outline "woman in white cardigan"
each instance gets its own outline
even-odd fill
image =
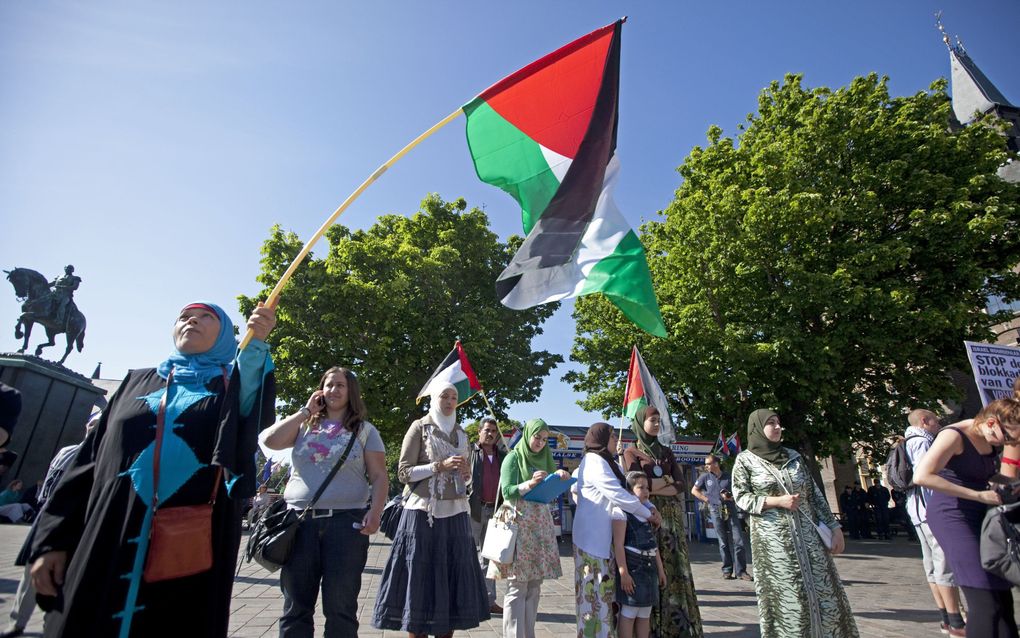
[[[577,627],[579,636],[604,638],[615,635],[612,626],[612,605],[615,598],[615,578],[612,566],[612,515],[614,507],[632,514],[657,526],[661,521],[657,512],[648,508],[626,489],[625,476],[610,454],[618,441],[611,426],[605,423],[596,423],[590,427],[585,437],[585,453],[579,466],[574,473],[577,482],[573,487],[577,505],[573,523],[573,532],[575,575],[575,594],[577,610]]]

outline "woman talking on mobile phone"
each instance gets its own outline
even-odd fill
[[[366,562],[370,535],[377,531],[388,491],[384,444],[376,428],[365,419],[366,411],[356,374],[344,367],[332,367],[324,373],[317,388],[299,411],[268,428],[263,436],[265,447],[276,450],[292,448],[292,474],[283,495],[289,509],[303,509],[314,497],[339,461],[341,465],[300,525],[289,560],[282,568],[280,583],[284,596],[283,614],[279,624],[281,637],[311,637],[314,631],[313,614],[321,583],[326,638],[358,636],[357,612],[362,573]]]

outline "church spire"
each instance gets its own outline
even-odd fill
[[[936,15],[936,25],[950,54],[951,74],[952,102],[954,113],[960,122],[966,124],[974,119],[975,113],[984,114],[994,110],[998,111],[1003,107],[1008,110],[1017,110],[983,72],[979,68],[967,52],[958,35],[953,44],[942,23],[940,10]]]

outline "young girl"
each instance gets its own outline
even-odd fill
[[[650,616],[653,604],[659,599],[659,587],[666,585],[665,569],[657,550],[657,543],[654,531],[649,522],[640,520],[632,514],[616,510],[613,517],[613,533],[614,553],[618,567],[619,577],[616,588],[616,600],[621,606],[618,628],[619,638],[648,638],[650,631]],[[628,488],[649,510],[654,507],[648,500],[651,491],[649,481],[644,472],[632,471],[626,474]]]

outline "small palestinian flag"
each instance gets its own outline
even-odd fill
[[[661,419],[660,432],[657,439],[664,445],[670,445],[673,440],[673,434],[672,421],[666,398],[655,378],[651,375],[635,345],[632,350],[625,393],[624,408],[624,415],[632,420],[640,408],[648,406],[654,406],[659,410]]]
[[[433,381],[438,380],[448,382],[456,386],[458,393],[458,406],[464,404],[482,389],[459,340],[454,343],[454,348],[436,369],[417,395],[416,403],[420,403],[422,399],[429,396],[428,388]]]
[[[467,141],[479,179],[505,190],[520,203],[526,239],[495,285],[501,302],[514,310],[602,291],[633,323],[653,335],[666,336],[642,243],[611,199],[620,166],[615,155],[617,131],[621,20],[584,36],[508,76],[465,105]]]

